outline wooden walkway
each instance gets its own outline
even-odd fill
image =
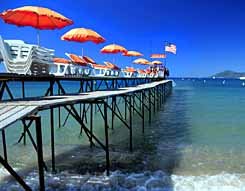
[[[116,118],[128,129],[129,135],[129,150],[133,152],[133,113],[136,113],[142,120],[142,133],[144,133],[145,111],[148,111],[149,122],[151,122],[151,117],[160,107],[165,101],[167,95],[171,92],[172,86],[171,80],[161,80],[143,84],[132,87],[127,87],[104,90],[92,91],[76,94],[66,94],[65,90],[60,85],[60,94],[40,97],[15,99],[3,101],[0,101],[0,130],[2,137],[3,157],[0,153],[0,162],[25,190],[31,190],[30,186],[17,174],[8,162],[8,154],[5,133],[5,129],[20,119],[23,125],[23,132],[18,141],[19,144],[23,139],[25,145],[26,135],[30,138],[31,143],[36,151],[37,155],[38,168],[39,172],[39,182],[40,190],[45,190],[44,175],[44,171],[47,167],[43,159],[41,117],[36,114],[40,111],[45,110],[50,110],[50,137],[52,171],[55,172],[55,153],[54,108],[58,108],[58,120],[60,125],[60,109],[63,108],[68,112],[68,114],[64,124],[70,115],[81,127],[80,135],[83,131],[88,138],[91,147],[97,144],[105,151],[107,176],[109,173],[110,166],[109,151],[109,135],[108,131],[109,127],[113,130],[114,124],[114,119]],[[105,131],[104,139],[100,139],[93,133],[93,117],[94,113],[93,106],[97,106],[103,120],[104,131]],[[36,136],[36,142],[34,139],[29,130],[33,122],[35,122]],[[122,109],[118,105],[121,98],[124,100],[124,113],[120,111]],[[109,109],[111,116],[110,124],[109,126],[108,113]],[[76,104],[80,104],[80,112],[77,111]],[[83,105],[83,113],[81,113],[81,105]],[[89,116],[87,120],[87,112]],[[85,122],[89,119],[89,123]]]
[[[98,91],[83,93],[76,95],[53,96],[42,97],[38,99],[33,100],[17,101],[9,101],[0,103],[0,129],[3,129],[10,125],[18,120],[35,113],[38,111],[65,104],[71,104],[86,101],[98,100],[113,96],[118,96],[126,94],[135,93],[135,92],[153,88],[161,84],[167,83],[170,80],[163,80],[158,82],[154,82],[147,84],[139,85],[135,87],[122,88],[112,91]]]

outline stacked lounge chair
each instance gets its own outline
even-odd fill
[[[93,76],[102,77],[107,75],[107,71],[110,69],[108,67],[104,65],[98,64],[91,58],[87,56],[83,56],[82,58],[90,65],[92,69],[91,72],[91,76]]]
[[[147,74],[145,70],[139,69],[138,71],[137,69],[137,74],[138,72],[137,77],[143,78],[147,77]]]
[[[69,73],[68,70],[69,67],[71,62],[70,60],[67,60],[63,58],[57,58],[57,57],[53,59],[53,63],[50,67],[50,74],[52,74],[56,76],[64,76]]]
[[[119,76],[120,74],[121,69],[119,67],[112,63],[107,61],[108,62],[104,62],[106,66],[111,70],[108,71],[110,71],[109,75],[112,76]]]
[[[91,65],[92,69],[92,71],[91,75],[94,76],[100,77],[109,76],[119,76],[120,72],[120,68],[114,64],[113,64],[109,62],[104,62],[104,64],[98,64],[91,58],[87,56],[83,56],[83,59],[88,62],[87,63]]]
[[[91,73],[91,68],[89,64],[81,57],[75,54],[70,54],[66,53],[66,54],[70,59],[71,61],[71,65],[70,63],[68,70],[69,68],[69,70],[68,74],[75,75],[85,76],[89,76]]]
[[[0,37],[0,52],[5,68],[6,72],[11,73],[23,74],[38,75],[45,74],[49,74],[49,66],[52,62],[52,60],[54,56],[54,50],[49,49],[35,45],[31,44],[28,44],[23,41],[19,40],[3,40],[1,36]]]
[[[137,73],[136,69],[135,69],[132,67],[126,67],[123,71],[122,69],[123,73],[123,77],[131,78],[132,77],[136,77]]]

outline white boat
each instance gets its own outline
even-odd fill
[[[245,77],[244,76],[242,77],[238,78],[241,80],[245,80]]]

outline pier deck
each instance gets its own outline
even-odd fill
[[[77,121],[81,128],[81,133],[85,132],[90,142],[90,146],[98,145],[106,152],[106,164],[107,174],[109,174],[110,163],[109,154],[109,136],[108,131],[109,127],[108,116],[108,110],[110,111],[111,117],[111,129],[113,129],[114,123],[114,118],[118,118],[129,131],[129,148],[131,152],[133,149],[132,120],[132,113],[136,112],[138,116],[142,119],[142,131],[144,134],[145,110],[148,111],[149,121],[151,121],[152,111],[154,111],[158,108],[165,102],[165,98],[171,90],[172,84],[171,80],[161,80],[153,82],[137,85],[133,87],[126,87],[114,89],[93,91],[74,94],[67,94],[64,89],[60,87],[61,94],[40,97],[8,100],[0,102],[0,130],[2,133],[2,138],[3,156],[0,155],[0,162],[19,183],[27,190],[32,190],[17,173],[13,169],[9,164],[8,161],[7,147],[5,135],[5,128],[6,128],[18,120],[22,121],[24,128],[23,132],[18,142],[19,142],[23,139],[25,140],[26,133],[31,141],[31,142],[37,153],[39,174],[39,178],[40,190],[44,190],[44,171],[47,167],[43,159],[42,142],[41,117],[37,115],[38,112],[44,110],[50,110],[51,149],[52,166],[52,170],[55,171],[55,151],[54,128],[54,108],[64,108],[72,118]],[[93,133],[93,104],[97,107],[104,121],[105,136],[105,140],[101,140]],[[124,115],[123,115],[118,106],[118,98],[123,98],[125,104]],[[36,142],[29,131],[30,126],[35,121],[36,131]],[[74,105],[83,104],[84,108],[82,114],[77,109]],[[90,121],[87,125],[86,123],[86,118],[88,112]],[[136,104],[136,99],[140,105]],[[88,108],[84,107],[88,104]]]

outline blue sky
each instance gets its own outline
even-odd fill
[[[116,43],[124,46],[129,50],[137,50],[143,53],[148,60],[151,53],[161,53],[164,49],[164,41],[174,42],[177,46],[177,55],[169,55],[167,59],[167,66],[170,70],[172,76],[208,76],[214,73],[229,69],[239,71],[245,71],[245,3],[241,0],[132,0],[126,0],[122,1],[110,0],[23,0],[2,0],[0,6],[1,12],[7,9],[15,8],[26,5],[34,5],[47,7],[56,11],[73,20],[75,24],[59,30],[54,30],[40,31],[41,45],[50,48],[55,49],[57,56],[65,57],[64,53],[67,52],[81,54],[84,48],[84,55],[90,56],[99,62],[114,60],[120,67],[131,65],[132,58],[124,57],[120,55],[106,55],[99,52],[103,46],[112,43]],[[98,45],[91,43],[80,43],[61,41],[60,38],[65,32],[76,27],[81,27],[90,28],[101,34],[107,41],[103,44]],[[21,39],[28,43],[36,43],[36,30],[30,27],[18,27],[0,22],[0,35],[5,39]]]

